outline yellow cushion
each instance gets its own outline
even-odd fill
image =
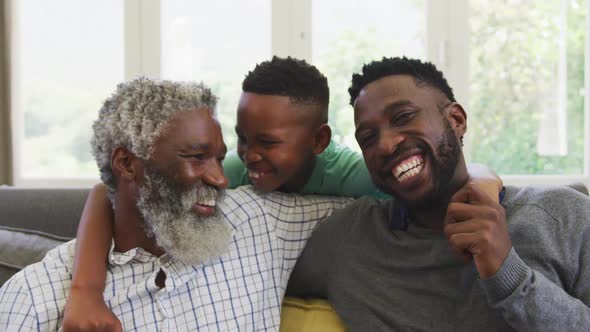
[[[291,297],[285,297],[282,307],[280,332],[312,332],[316,331],[329,332],[335,332],[346,331],[339,317],[331,306],[327,301],[318,299],[311,299],[307,300]]]

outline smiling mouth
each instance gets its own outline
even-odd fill
[[[200,201],[196,202],[194,206],[193,207],[193,211],[199,215],[204,217],[213,215],[215,213],[216,205],[216,200],[214,199],[208,199],[210,200]]]
[[[253,183],[255,183],[262,179],[267,173],[267,172],[258,171],[254,171],[249,169],[248,172],[248,176]]]
[[[414,177],[420,173],[424,166],[423,156],[419,155],[415,155],[406,159],[393,168],[392,173],[398,182],[402,183]]]

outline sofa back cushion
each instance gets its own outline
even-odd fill
[[[62,238],[40,232],[28,231],[24,231],[7,227],[0,227],[0,286],[10,278],[14,274],[26,266],[39,261],[45,256],[46,252],[59,245],[65,242],[67,239]]]
[[[89,189],[40,189],[5,187],[0,187],[0,226],[31,231],[37,231],[65,238],[71,238],[75,237],[77,227]]]
[[[24,267],[41,260],[47,251],[75,237],[77,227],[89,189],[41,189],[0,187],[0,286],[14,274]]]

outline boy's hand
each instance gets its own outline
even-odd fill
[[[507,226],[504,208],[494,200],[472,183],[468,183],[453,196],[449,205],[445,221],[444,231],[451,247],[456,254],[467,261],[473,259],[481,279],[490,277],[498,271],[506,258],[512,246]]]
[[[484,192],[496,202],[498,202],[499,194],[502,189],[503,185],[502,179],[492,170],[486,166],[482,164],[475,164],[471,163],[467,165],[470,178],[470,182]]]
[[[64,332],[83,331],[96,331],[123,332],[121,324],[117,317],[111,311],[107,306],[104,301],[102,292],[85,289],[72,288],[67,299],[62,327]]]

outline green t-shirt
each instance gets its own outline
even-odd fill
[[[317,156],[316,164],[309,180],[302,190],[302,194],[317,194],[347,196],[351,197],[370,196],[381,198],[391,198],[378,190],[374,185],[361,155],[347,147],[331,141],[326,150]],[[250,183],[245,166],[234,149],[227,154],[223,164],[224,168],[224,172],[230,183],[228,187],[233,188]]]

